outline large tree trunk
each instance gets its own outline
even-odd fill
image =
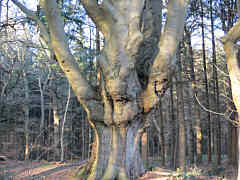
[[[79,175],[78,173],[78,178],[82,180],[86,179],[90,180],[95,179],[103,180],[126,179],[135,179],[140,176],[145,172],[144,169],[140,154],[140,139],[142,131],[143,125],[143,115],[141,118],[140,116],[135,118],[133,122],[116,126],[115,125],[107,126],[103,123],[98,122],[94,124],[95,140],[95,145],[92,154],[90,162],[84,169],[81,169]]]
[[[67,36],[65,35],[63,22],[61,18],[60,11],[57,7],[56,1],[44,0],[40,1],[41,5],[45,10],[48,27],[45,26],[33,12],[28,10],[16,0],[11,0],[32,19],[36,21],[40,27],[43,38],[46,42],[54,51],[58,61],[78,99],[84,107],[88,115],[89,122],[94,130],[95,134],[95,140],[89,164],[82,170],[78,174],[78,179],[99,180],[113,180],[134,179],[144,173],[143,164],[140,155],[140,139],[143,129],[145,116],[158,104],[159,99],[164,93],[168,86],[170,80],[175,68],[175,63],[174,58],[178,44],[182,37],[187,0],[172,0],[168,2],[167,21],[160,42],[161,26],[158,20],[161,20],[162,14],[153,12],[161,8],[161,1],[151,0],[152,15],[149,16],[152,21],[153,30],[149,32],[154,45],[149,57],[143,66],[138,66],[140,63],[140,59],[144,59],[140,52],[140,46],[146,42],[143,36],[147,39],[146,33],[140,31],[140,27],[141,21],[149,22],[143,25],[152,24],[143,17],[144,0],[127,0],[113,1],[105,0],[97,2],[96,0],[82,0],[81,2],[89,15],[105,37],[105,46],[97,60],[99,64],[100,76],[100,86],[95,90],[87,81],[82,74],[69,48]],[[139,72],[143,70],[145,64],[147,66],[146,79],[145,83],[140,82],[142,79]],[[146,16],[150,14],[146,11]]]
[[[239,92],[240,86],[240,72],[239,53],[239,48],[236,44],[237,42],[240,38],[240,30],[239,32],[240,26],[240,20],[238,20],[236,24],[231,28],[227,34],[227,35],[222,38],[222,41],[224,45],[224,50],[226,54],[226,58],[229,74],[231,81],[232,93],[233,101],[235,105],[238,115],[238,149],[240,149],[240,138],[239,134],[240,132],[239,127],[240,107],[240,90]],[[238,156],[238,175],[237,179],[240,179],[240,156]]]
[[[233,100],[237,110],[238,116],[238,122],[239,124],[240,108],[240,95],[239,91],[240,87],[240,75],[239,56],[239,50],[235,44],[231,41],[226,41],[228,40],[223,39],[224,44],[224,48],[226,55],[229,74],[231,80],[232,94]],[[238,156],[238,179],[240,179],[240,156]],[[239,130],[239,126],[238,128],[238,150],[240,146]],[[240,22],[240,20],[237,25],[239,26]],[[240,33],[239,36],[240,38]]]

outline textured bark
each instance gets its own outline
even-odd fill
[[[158,91],[158,95],[163,95],[165,91],[168,87],[172,75],[175,70],[176,60],[175,56],[178,44],[182,38],[183,31],[184,25],[183,21],[185,16],[185,9],[187,1],[182,0],[176,1],[173,0],[168,2],[168,9],[167,20],[164,31],[159,42],[158,46],[160,50],[156,57],[152,67],[151,73],[150,73],[147,87],[144,93],[144,111],[147,112],[154,106],[155,106],[158,101],[157,93],[156,95],[154,91]],[[152,85],[155,84],[155,86]]]
[[[239,48],[236,44],[237,42],[240,38],[240,20],[238,20],[236,24],[230,29],[226,36],[225,36],[221,39],[224,45],[224,50],[226,54],[226,58],[229,74],[231,81],[232,93],[233,101],[237,110],[238,116],[238,122],[239,124],[240,110],[240,90],[239,92],[240,86],[240,75],[239,56]],[[236,179],[240,179],[240,157],[238,154],[238,178]],[[239,135],[240,131],[238,126],[238,150],[240,147],[240,140]]]
[[[138,64],[140,47],[146,37],[141,31],[140,24],[143,14],[144,0],[136,0],[130,1],[126,0],[114,1],[103,0],[100,4],[95,0],[82,0],[81,2],[89,15],[103,34],[105,38],[105,46],[97,60],[99,66],[100,76],[98,91],[92,88],[81,73],[68,46],[68,40],[65,34],[60,12],[55,1],[40,0],[40,2],[45,11],[48,24],[50,42],[58,61],[78,99],[84,107],[87,113],[89,122],[95,133],[95,150],[94,148],[88,165],[78,173],[79,179],[98,180],[134,179],[139,176],[144,172],[143,164],[140,155],[139,146],[140,138],[143,132],[144,122],[145,117],[150,111],[158,103],[159,95],[164,94],[169,82],[169,76],[173,74],[175,62],[174,58],[177,46],[182,37],[185,12],[187,0],[171,0],[168,4],[167,20],[164,32],[158,45],[158,39],[160,37],[161,25],[153,24],[159,19],[161,19],[161,13],[156,16],[152,13],[153,22],[152,26],[154,30],[150,31],[154,34],[159,33],[158,38],[154,39],[155,45],[154,50],[160,49],[158,53],[154,51],[148,61],[152,61],[146,78],[148,83],[144,85],[140,82]],[[34,20],[36,18],[33,13],[28,11],[15,0],[14,1],[19,7]],[[152,11],[158,10],[157,4],[161,6],[161,1],[151,0]],[[48,28],[42,27],[43,31]]]
[[[233,100],[237,110],[238,113],[238,118],[239,117],[240,113],[240,95],[239,91],[240,87],[240,81],[239,76],[240,78],[239,60],[237,55],[239,51],[238,47],[231,41],[223,41],[224,43],[224,49],[226,54],[228,69],[231,81],[232,92]],[[238,150],[240,145],[239,132],[239,126],[238,128]],[[240,168],[238,168],[238,180],[240,177]],[[238,161],[238,167],[240,167],[240,158]],[[238,123],[239,122],[239,118],[238,119]],[[239,36],[240,38],[240,35]],[[239,159],[239,156],[238,157]]]
[[[231,29],[233,26],[234,19],[236,18],[236,12],[239,16],[240,5],[240,1],[230,1],[228,0],[223,2],[225,3],[221,5],[221,10],[222,14],[221,15],[221,19],[222,29],[226,35],[223,39],[222,39],[224,43],[227,39],[232,42],[236,41],[237,39],[236,35],[239,34],[239,30],[236,30],[236,28]],[[229,102],[228,106],[229,106],[230,111],[232,111],[230,116],[230,120],[234,122],[229,124],[229,132],[228,130],[229,136],[229,140],[228,138],[229,146],[228,154],[229,156],[229,163],[237,167],[238,163],[238,156],[239,152],[238,147],[238,135],[237,130],[238,132],[238,127],[233,126],[240,120],[237,117],[236,106],[235,108],[234,102]],[[227,83],[229,86],[229,96],[228,94],[229,99],[233,100],[232,93],[233,95],[231,84],[231,78],[230,76]],[[233,6],[237,5],[237,12],[231,10]],[[239,21],[238,21],[235,26],[239,28]]]

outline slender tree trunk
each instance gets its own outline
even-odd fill
[[[161,142],[160,140],[161,144],[161,150],[162,162],[162,166],[165,166],[165,138],[164,131],[165,127],[164,129],[165,126],[164,121],[164,117],[162,107],[163,109],[162,105],[162,101],[160,99],[159,103],[160,113],[160,122],[159,124],[161,133],[160,131],[160,136]]]
[[[178,163],[179,167],[185,171],[186,169],[185,158],[186,148],[185,129],[185,123],[184,104],[184,97],[183,92],[182,73],[182,67],[181,56],[178,49],[177,57],[178,59],[178,64],[177,83],[177,100],[178,118],[177,118],[179,122],[179,133],[178,138],[179,136],[178,145],[178,154],[179,152]]]
[[[197,164],[199,164],[201,163],[202,155],[202,143],[201,145],[202,137],[201,120],[200,113],[200,109],[198,103],[196,99],[198,96],[197,88],[197,84],[195,75],[194,58],[191,42],[191,34],[187,31],[189,30],[185,29],[186,34],[187,50],[188,51],[187,53],[190,59],[191,76],[192,84],[194,108],[194,115],[196,124],[195,128],[196,140],[196,145],[197,161],[196,159]]]
[[[188,110],[188,114],[189,118],[188,117],[189,125],[189,132],[188,130],[189,136],[188,134],[189,140],[189,159],[191,164],[195,164],[194,163],[195,156],[194,151],[195,144],[194,137],[195,139],[194,134],[194,130],[193,128],[194,124],[192,108],[193,102],[192,104],[192,99],[191,99],[187,101]],[[189,83],[188,83],[186,91],[187,94],[185,95],[188,97],[193,97],[193,93],[191,88],[191,84]]]
[[[173,167],[176,171],[177,169],[180,165],[178,164],[180,164],[179,161],[179,141],[180,137],[179,139],[180,132],[179,134],[180,129],[179,126],[179,122],[177,122],[176,127],[176,136],[175,140],[176,138],[174,153],[174,158],[173,156],[174,160],[174,167]],[[179,111],[177,108],[176,119],[178,116]]]
[[[236,110],[234,103],[232,101],[227,105],[229,106],[228,108],[230,112],[229,120],[232,121],[228,123],[228,139],[229,137],[228,144],[228,156],[229,164],[232,165],[237,168],[238,166],[238,133],[237,122],[238,122]],[[228,97],[229,95],[230,99],[233,99],[232,96],[231,82],[229,78],[229,87],[230,91]]]
[[[170,88],[170,98],[171,110],[171,114],[170,112],[171,117],[170,120],[171,120],[170,124],[171,134],[170,132],[171,136],[170,140],[171,146],[171,157],[170,155],[171,159],[171,167],[176,168],[176,160],[175,151],[177,143],[177,139],[176,134],[177,136],[176,129],[177,125],[176,127],[175,113],[174,100],[173,90],[173,86],[171,83]]]
[[[237,168],[238,166],[238,128],[234,125],[231,123],[229,123],[229,129],[228,134],[229,132],[229,138],[228,143],[229,141],[228,148],[228,152],[229,164],[232,165]]]
[[[155,114],[153,118],[153,122],[156,129],[158,133],[158,137],[161,147],[161,153],[162,161],[162,165],[165,166],[165,144],[164,131],[163,116],[161,100],[160,100],[155,112]],[[158,122],[157,120],[159,120],[159,124]]]
[[[218,76],[217,68],[216,55],[215,39],[214,28],[213,10],[212,0],[210,0],[210,10],[211,26],[212,44],[212,49],[213,67],[213,71],[214,89],[214,95],[215,111],[218,112],[219,112],[220,108],[219,101],[219,93]],[[217,146],[216,153],[216,164],[218,167],[221,163],[221,124],[220,117],[217,115],[215,115],[216,133],[216,148]]]
[[[202,0],[200,1],[201,7],[201,20],[202,38],[202,49],[203,57],[204,75],[205,92],[206,100],[206,107],[208,110],[210,106],[209,97],[209,90],[208,83],[207,70],[206,59],[205,42],[205,38],[204,21],[204,17],[203,4]],[[207,144],[208,154],[208,162],[209,164],[212,160],[212,147],[211,149],[212,142],[211,137],[212,139],[211,128],[211,119],[210,112],[206,112],[207,114],[207,134],[208,140]]]
[[[146,168],[148,168],[148,134],[147,130],[145,130],[141,137],[141,156],[144,164],[144,168],[148,169]]]
[[[47,86],[47,84],[51,75],[51,70],[49,66],[48,69],[49,71],[47,77],[43,82],[40,76],[42,75],[39,75],[38,80],[39,89],[40,93],[41,110],[41,114],[40,131],[40,143],[41,145],[45,145],[45,135],[46,131],[45,126],[45,107],[44,92]]]
[[[59,129],[60,125],[60,120],[61,118],[58,111],[59,111],[58,108],[58,103],[57,99],[56,92],[51,91],[52,104],[50,105],[52,105],[53,117],[53,141],[54,147],[55,159],[59,159],[60,157],[59,142],[60,144],[60,133]]]
[[[30,146],[29,142],[30,144],[30,139],[29,122],[30,122],[29,113],[30,110],[29,105],[30,100],[29,97],[29,87],[27,75],[25,71],[26,70],[23,70],[24,86],[25,99],[26,103],[24,106],[25,118],[25,125],[24,129],[25,137],[25,160],[28,160],[29,159],[30,147],[28,146]]]
[[[70,101],[71,95],[71,88],[69,84],[68,95],[67,101],[64,114],[63,120],[61,124],[61,135],[60,139],[61,153],[61,162],[65,161],[64,160],[64,129],[67,116],[68,109]]]
[[[39,76],[38,81],[40,94],[41,108],[41,115],[40,130],[40,134],[44,134],[44,127],[45,113],[45,109],[44,98],[44,94],[42,84],[41,78]],[[40,142],[43,143],[43,141]]]

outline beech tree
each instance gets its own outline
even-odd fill
[[[28,9],[16,0],[12,0],[28,17],[37,22],[41,31],[41,36],[45,43],[51,51],[55,53],[57,60],[65,74],[76,96],[87,112],[89,122],[95,133],[95,138],[91,155],[88,165],[81,169],[75,179],[101,180],[134,179],[144,173],[144,169],[140,154],[140,138],[143,132],[145,116],[158,104],[159,99],[167,88],[175,68],[176,61],[175,54],[183,33],[185,12],[187,4],[187,0],[168,0],[166,21],[163,33],[161,29],[162,10],[162,1],[152,0],[145,1],[143,0],[121,0],[117,1],[105,0],[101,1],[91,0],[82,0],[81,2],[90,17],[104,36],[105,40],[105,44],[103,49],[97,59],[98,66],[100,77],[99,87],[95,88],[85,79],[75,61],[68,44],[68,39],[64,31],[64,26],[56,0],[41,0],[40,5],[44,10],[47,23],[45,24],[39,19],[35,12]],[[148,43],[151,43],[152,53],[147,52]],[[143,68],[147,71],[142,73]]]
[[[221,39],[224,46],[224,50],[226,55],[226,60],[229,74],[231,82],[232,92],[233,101],[236,107],[236,108],[238,115],[238,122],[239,124],[240,110],[240,91],[239,93],[240,85],[240,71],[239,52],[240,54],[239,46],[237,43],[240,39],[240,30],[239,32],[240,26],[240,18],[236,23],[222,39]],[[238,178],[236,179],[240,179],[240,157],[238,154]],[[240,149],[240,135],[239,126],[238,129],[238,149]]]

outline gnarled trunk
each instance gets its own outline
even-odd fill
[[[138,117],[131,122],[126,124],[117,125],[113,125],[107,126],[103,123],[98,122],[94,124],[95,141],[90,162],[84,169],[80,169],[80,171],[78,174],[78,179],[85,180],[95,180],[93,179],[102,180],[110,180],[135,179],[140,176],[144,173],[144,169],[140,154],[140,139],[142,131],[143,123],[142,117]]]
[[[159,101],[159,96],[163,95],[168,86],[170,80],[174,70],[175,63],[174,58],[178,44],[183,35],[183,24],[186,10],[187,0],[172,0],[168,2],[167,20],[160,42],[161,26],[156,25],[161,18],[161,13],[152,12],[152,25],[153,29],[151,35],[158,33],[157,38],[151,38],[154,43],[153,51],[146,60],[146,54],[140,55],[140,46],[146,42],[146,33],[140,31],[140,21],[147,21],[147,18],[142,18],[145,0],[124,0],[114,1],[104,0],[100,2],[93,0],[82,0],[81,2],[89,15],[103,34],[105,38],[105,46],[97,61],[99,63],[100,79],[100,86],[95,90],[87,81],[82,74],[69,48],[67,36],[65,35],[63,22],[56,1],[45,0],[41,0],[40,3],[46,13],[47,27],[40,20],[35,14],[28,10],[16,0],[11,0],[19,7],[32,19],[38,23],[44,40],[54,51],[58,61],[68,80],[75,94],[87,112],[90,123],[95,132],[95,139],[94,146],[90,160],[88,165],[78,173],[77,179],[98,180],[113,180],[134,179],[139,176],[144,172],[143,164],[140,155],[140,138],[143,131],[144,118]],[[140,73],[146,64],[147,68],[145,77],[146,83],[139,83],[142,79]],[[152,11],[156,11],[161,4],[157,1],[151,0]],[[144,60],[143,66],[139,66],[141,58]],[[154,50],[160,48],[159,52]]]
[[[90,123],[94,129],[95,135],[95,148],[92,152],[90,163],[84,173],[88,172],[85,177],[80,175],[79,179],[97,180],[134,179],[144,173],[144,169],[140,154],[140,138],[143,132],[144,118],[142,102],[140,96],[141,88],[134,66],[128,65],[130,56],[129,56],[119,42],[117,45],[113,43],[118,40],[114,38],[106,44],[104,54],[108,55],[100,57],[103,58],[107,57],[112,59],[113,62],[118,62],[115,64],[111,64],[108,73],[106,70],[106,66],[101,66],[102,71],[101,84],[101,88],[104,106],[104,115],[103,119],[91,119],[91,112],[89,115]],[[124,63],[115,57],[127,60]],[[129,68],[123,68],[127,66]]]

